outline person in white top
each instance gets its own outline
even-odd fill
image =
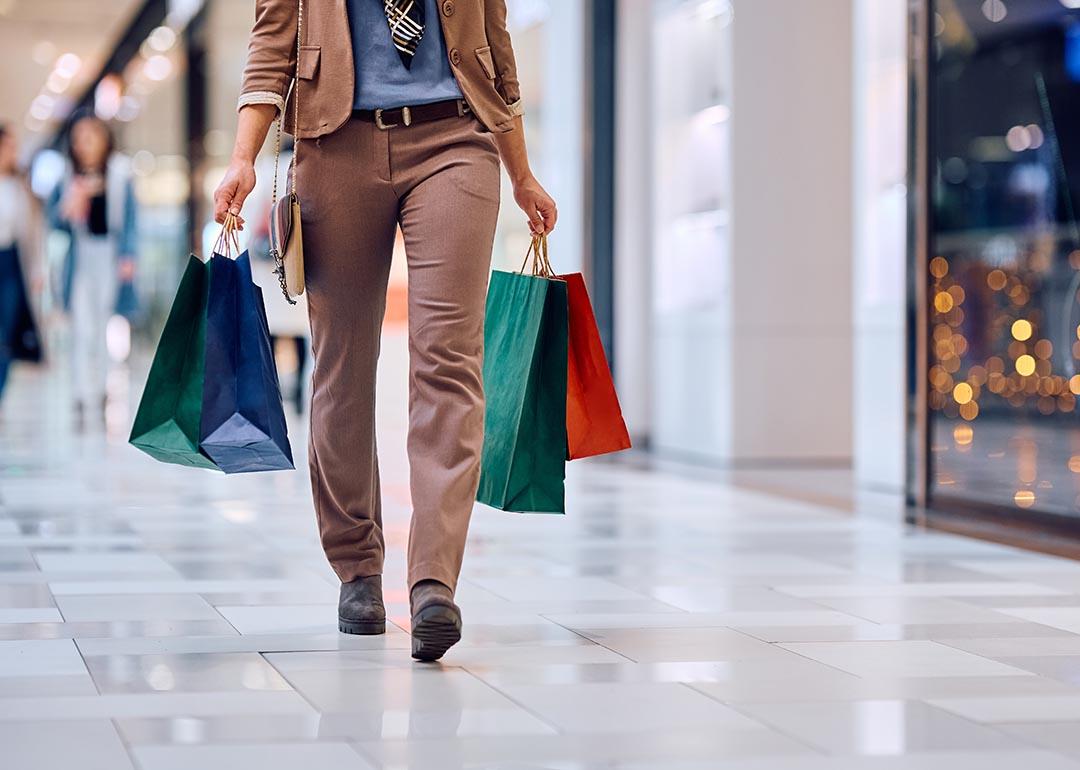
[[[133,276],[136,234],[135,207],[129,159],[114,152],[112,135],[107,123],[92,115],[86,115],[73,122],[69,135],[70,170],[53,197],[52,206],[54,225],[69,232],[71,237],[63,284],[64,305],[70,312],[72,332],[72,383],[74,389],[77,425],[81,428],[96,409],[104,413],[108,364],[106,324],[116,311],[121,283]]]
[[[40,345],[32,319],[28,291],[27,279],[36,287],[40,282],[40,271],[28,267],[39,263],[39,251],[36,240],[37,206],[18,164],[18,152],[15,136],[6,126],[0,125],[0,396],[3,395],[11,363],[19,359],[37,360],[40,355]]]

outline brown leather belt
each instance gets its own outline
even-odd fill
[[[413,106],[406,106],[392,109],[358,110],[353,110],[353,116],[360,119],[375,123],[377,127],[384,130],[400,126],[408,126],[418,123],[456,116],[461,117],[471,112],[467,103],[460,99],[454,99]]]

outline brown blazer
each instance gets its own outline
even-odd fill
[[[512,130],[514,117],[523,113],[514,55],[507,28],[505,0],[441,0],[438,8],[448,56],[463,97],[488,130],[503,132]],[[346,0],[304,0],[303,31],[298,67],[300,99],[299,138],[313,138],[329,134],[342,126],[350,117],[353,105],[355,76]],[[256,19],[250,36],[239,106],[258,103],[275,104],[279,110],[286,108],[286,130],[293,134],[290,87],[296,65],[296,41],[298,0],[256,0]]]

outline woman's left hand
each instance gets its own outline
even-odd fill
[[[557,219],[557,209],[555,201],[532,175],[514,185],[513,193],[516,203],[527,214],[530,231],[535,234],[548,234],[554,229]]]

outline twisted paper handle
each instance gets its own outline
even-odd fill
[[[215,242],[213,250],[216,254],[230,258],[236,258],[240,252],[239,241],[237,233],[238,224],[236,216],[227,212],[220,232]]]
[[[534,234],[519,272],[524,273],[526,265],[529,261],[530,256],[533,256],[532,271],[533,276],[552,278],[556,277],[550,262],[548,253],[547,234]]]

